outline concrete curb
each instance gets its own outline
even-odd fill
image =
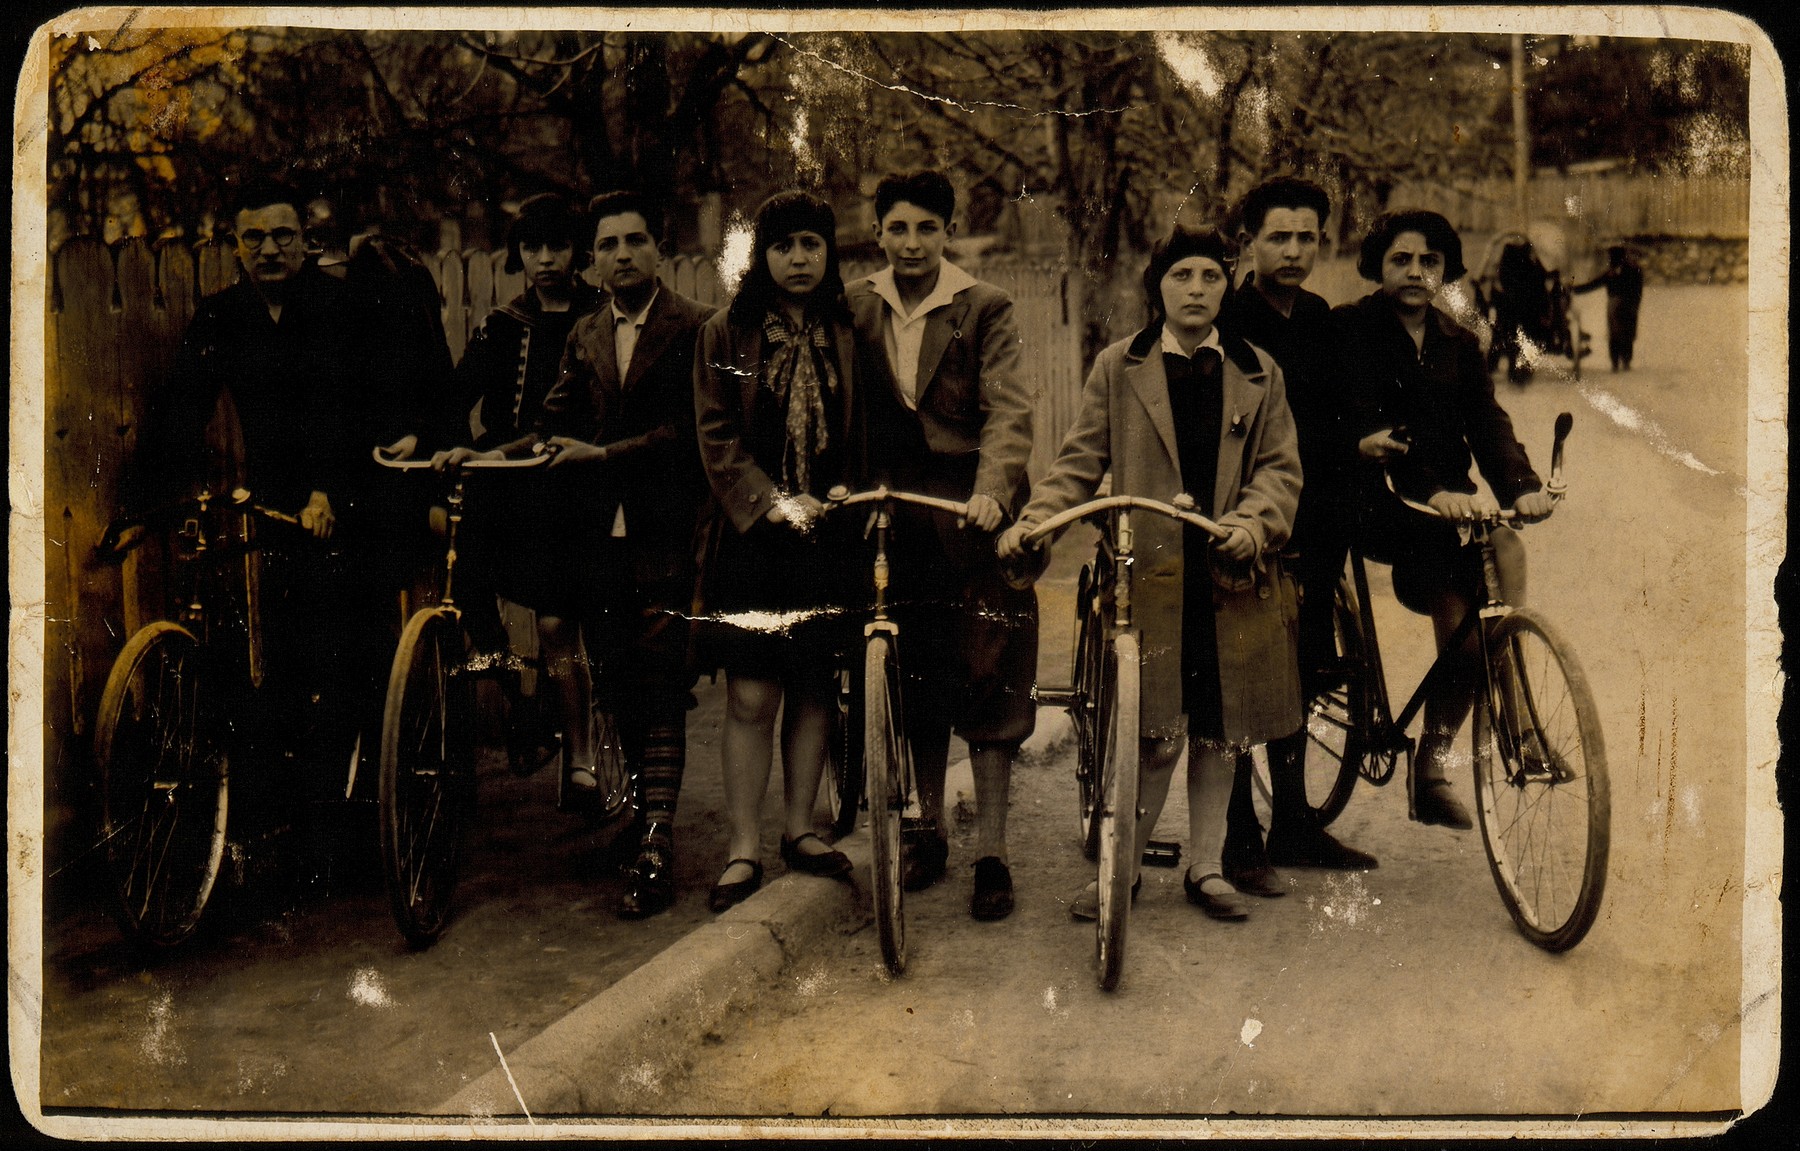
[[[593,1116],[654,1113],[664,1082],[680,1069],[692,1047],[735,1007],[752,1002],[755,992],[828,935],[850,933],[869,923],[872,915],[866,888],[870,858],[868,832],[860,830],[837,844],[854,862],[853,882],[847,883],[790,873],[778,875],[747,901],[689,933],[601,994],[581,1005],[505,1056],[505,1062],[430,1110],[435,1115],[490,1118],[519,1116],[521,1099],[532,1116]],[[1073,737],[1065,712],[1045,709],[1019,757],[1025,766],[1050,760]],[[949,767],[946,795],[974,806],[973,787],[966,754]]]
[[[688,934],[604,992],[580,1006],[505,1056],[505,1062],[432,1109],[431,1114],[485,1118],[520,1115],[520,1098],[532,1116],[641,1114],[655,1111],[663,1082],[678,1070],[695,1044],[734,1007],[752,1001],[757,990],[828,934],[852,932],[871,918],[866,891],[870,848],[865,830],[837,844],[855,863],[854,884],[786,872],[772,879],[752,898]]]

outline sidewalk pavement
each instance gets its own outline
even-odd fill
[[[724,1021],[733,1007],[750,1004],[757,991],[833,933],[850,934],[867,927],[873,916],[865,886],[871,857],[867,830],[862,828],[837,844],[856,864],[849,883],[795,874],[779,874],[748,900],[700,926],[631,973],[504,1056],[505,1062],[432,1109],[433,1115],[486,1117],[601,1115],[636,1112],[664,1078],[679,1070],[692,1046]],[[1065,712],[1040,708],[1036,732],[1021,750],[1021,761],[1040,761],[1061,754],[1072,736]],[[973,786],[965,750],[951,763],[946,786],[947,803],[974,807]]]

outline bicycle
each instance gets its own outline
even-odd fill
[[[1095,958],[1096,977],[1102,990],[1115,990],[1122,970],[1127,935],[1133,870],[1128,864],[1135,849],[1138,811],[1141,643],[1131,612],[1131,587],[1134,564],[1133,509],[1158,513],[1223,540],[1228,532],[1194,510],[1193,498],[1181,493],[1168,502],[1127,495],[1106,496],[1078,504],[1034,526],[1022,542],[1034,549],[1077,520],[1094,520],[1101,529],[1093,560],[1081,572],[1077,597],[1077,632],[1070,687],[1039,688],[1039,702],[1068,709],[1075,732],[1077,751],[1076,777],[1083,837],[1097,863],[1099,900]],[[1152,844],[1145,853],[1147,863],[1179,857],[1173,844]]]
[[[156,620],[136,630],[113,662],[101,695],[93,750],[99,771],[100,841],[121,927],[134,945],[162,951],[182,943],[197,930],[218,878],[228,836],[232,761],[251,748],[254,724],[242,722],[265,676],[259,549],[254,524],[260,519],[298,527],[298,517],[256,504],[249,490],[238,487],[223,498],[208,490],[144,517],[156,520],[180,511],[182,525],[174,532],[175,556],[185,590],[177,618]],[[122,539],[129,525],[118,520],[109,526],[96,550],[104,559],[119,560],[136,544]],[[233,618],[228,604],[235,595],[242,618]]]
[[[1566,641],[1540,612],[1499,601],[1497,568],[1490,533],[1502,524],[1520,527],[1510,510],[1471,527],[1469,543],[1482,549],[1480,605],[1470,611],[1396,717],[1392,714],[1375,628],[1364,557],[1353,548],[1350,577],[1339,584],[1333,608],[1339,659],[1333,685],[1312,703],[1308,718],[1308,802],[1324,823],[1341,813],[1359,777],[1378,787],[1390,781],[1404,760],[1410,778],[1415,742],[1406,732],[1470,633],[1478,637],[1483,678],[1474,709],[1473,746],[1478,809],[1490,870],[1504,904],[1518,929],[1530,942],[1552,952],[1578,945],[1595,921],[1604,891],[1610,840],[1610,799],[1602,728],[1585,675]],[[1562,476],[1563,449],[1573,421],[1565,412],[1557,417],[1547,493],[1559,502],[1568,488]],[[1429,505],[1403,500],[1421,514],[1438,515]],[[1324,793],[1314,804],[1314,785]]]
[[[405,623],[391,666],[383,718],[378,798],[381,854],[391,911],[402,936],[414,947],[428,946],[447,925],[456,876],[461,833],[475,797],[474,680],[498,662],[490,657],[470,657],[463,638],[462,611],[455,600],[458,531],[465,514],[465,470],[534,468],[548,462],[547,454],[513,459],[464,461],[450,472],[446,514],[442,518],[445,546],[442,591],[437,603],[420,606]],[[591,807],[604,819],[617,815],[629,800],[632,787],[612,714],[594,709],[597,790]],[[575,806],[566,755],[558,775],[557,807],[566,810]],[[374,458],[384,467],[406,471],[432,468],[430,460],[392,460],[377,449]]]
[[[920,813],[910,745],[906,738],[898,656],[899,624],[888,615],[887,593],[890,573],[888,549],[894,503],[907,503],[966,517],[967,505],[947,499],[893,490],[884,486],[853,494],[841,485],[830,490],[824,505],[825,513],[870,502],[876,506],[871,524],[876,543],[872,569],[874,598],[871,621],[862,629],[865,640],[861,694],[841,693],[845,716],[854,715],[859,700],[862,723],[860,767],[863,775],[863,793],[870,819],[872,900],[884,964],[891,974],[900,975],[907,961],[902,884],[902,823]],[[849,788],[842,772],[858,760],[846,752],[834,758],[833,791],[841,811]]]

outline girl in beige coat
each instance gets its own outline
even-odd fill
[[[1161,811],[1185,737],[1189,748],[1188,790],[1191,864],[1184,882],[1189,899],[1214,918],[1243,919],[1248,911],[1222,873],[1221,859],[1235,750],[1292,733],[1302,720],[1295,643],[1296,605],[1276,555],[1290,532],[1302,480],[1296,436],[1279,369],[1266,353],[1213,327],[1229,285],[1229,249],[1218,233],[1178,230],[1153,253],[1143,279],[1152,321],[1142,332],[1101,352],[1085,385],[1080,412],[1052,467],[1022,515],[996,544],[1003,558],[1017,557],[1032,526],[1092,497],[1109,471],[1113,492],[1166,500],[1183,491],[1230,534],[1219,541],[1159,516],[1140,516],[1137,522],[1133,609],[1143,632],[1140,817],[1136,863]],[[1096,901],[1092,884],[1071,908],[1078,917],[1093,917]],[[1282,894],[1270,885],[1256,894]]]

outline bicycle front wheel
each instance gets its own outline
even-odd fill
[[[1547,621],[1528,609],[1519,609],[1497,620],[1488,636],[1489,684],[1476,709],[1474,755],[1480,818],[1492,873],[1502,899],[1519,930],[1533,943],[1550,951],[1565,951],[1580,942],[1595,921],[1604,891],[1610,836],[1609,787],[1601,726],[1587,681],[1571,650]]]
[[[1099,594],[1094,566],[1090,564],[1081,574],[1077,597],[1077,626],[1072,668],[1070,713],[1076,744],[1076,768],[1080,826],[1084,853],[1090,861],[1098,857],[1100,830],[1099,813],[1102,807],[1101,770],[1112,706],[1111,683],[1105,672],[1107,658],[1105,606]]]
[[[100,771],[101,841],[121,924],[134,943],[160,949],[178,945],[196,930],[219,873],[227,831],[229,758],[222,741],[215,681],[201,669],[203,658],[196,636],[174,622],[158,621],[136,632],[113,664],[103,691],[95,735],[95,756]]]
[[[1099,814],[1098,886],[1099,904],[1096,945],[1096,975],[1103,991],[1116,988],[1123,965],[1136,857],[1139,768],[1140,666],[1137,634],[1128,632],[1117,635],[1103,671],[1111,698],[1101,771],[1102,799]]]
[[[392,913],[403,936],[416,948],[433,942],[446,926],[455,879],[462,831],[474,792],[473,692],[464,657],[460,623],[452,611],[434,607],[417,612],[407,624],[392,664],[384,717],[378,801],[382,860]]]
[[[876,924],[884,962],[889,972],[898,976],[905,968],[906,946],[902,883],[901,823],[911,785],[909,750],[903,733],[899,673],[889,637],[878,633],[870,637],[866,650],[864,682],[864,758],[872,853],[872,887]]]
[[[1365,640],[1358,598],[1349,581],[1340,580],[1333,599],[1333,624],[1336,662],[1322,689],[1310,700],[1305,720],[1305,799],[1322,828],[1343,812],[1352,794],[1365,758],[1370,721]]]

